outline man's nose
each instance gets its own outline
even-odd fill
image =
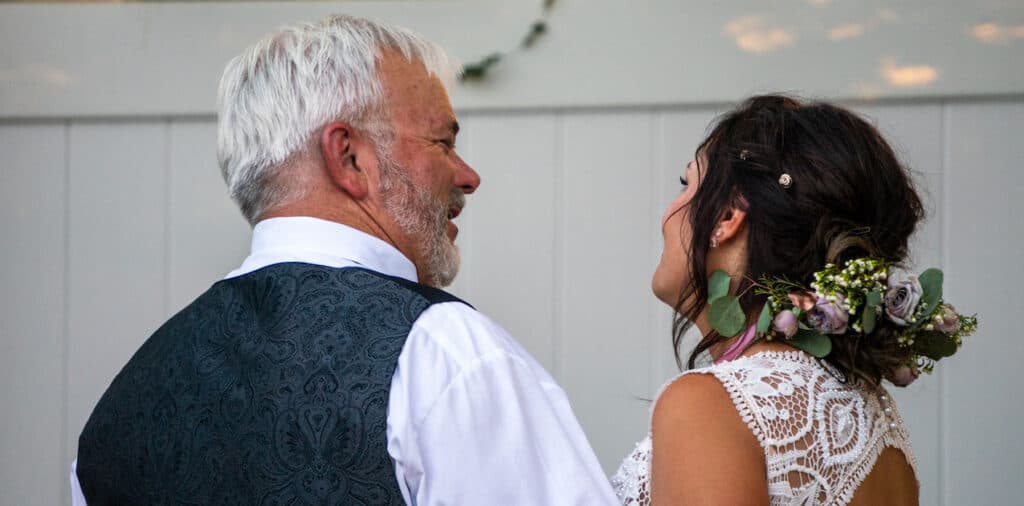
[[[471,194],[478,188],[481,182],[481,176],[459,156],[456,172],[455,184],[461,189],[464,194]]]

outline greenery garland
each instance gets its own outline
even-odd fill
[[[547,20],[556,0],[544,0],[541,17],[532,23],[528,31],[519,44],[511,50],[504,52],[496,51],[472,63],[465,64],[462,69],[461,80],[466,81],[481,80],[486,77],[490,69],[500,62],[506,55],[516,51],[528,49],[533,46],[538,39],[547,32],[548,28]]]

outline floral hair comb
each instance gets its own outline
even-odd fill
[[[747,330],[742,341],[749,343],[754,336],[770,340],[781,339],[819,358],[827,356],[832,350],[832,339],[871,334],[882,317],[898,328],[896,336],[899,346],[910,349],[910,359],[891,373],[890,380],[901,387],[909,384],[922,372],[931,373],[936,362],[955,353],[962,344],[962,338],[975,333],[978,323],[976,315],[967,316],[957,313],[954,307],[942,299],[943,272],[933,267],[916,276],[894,268],[887,262],[869,258],[859,258],[845,262],[841,268],[831,263],[813,275],[814,281],[807,287],[785,279],[764,276],[753,285],[756,294],[765,295],[766,300],[756,325]],[[711,275],[709,282],[709,323],[723,337],[734,337],[743,330],[746,320],[737,296],[728,295],[730,275],[720,269]]]

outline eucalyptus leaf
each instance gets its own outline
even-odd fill
[[[728,273],[722,270],[716,270],[711,275],[709,279],[708,302],[712,303],[721,297],[728,295],[731,279]]]
[[[462,73],[460,79],[465,80],[481,79],[485,77],[490,68],[497,64],[501,60],[503,56],[501,52],[495,52],[474,63],[467,64],[463,66]]]
[[[732,337],[736,335],[743,329],[746,319],[738,300],[735,296],[723,296],[716,299],[710,306],[708,316],[711,327],[724,337]]]
[[[523,48],[529,48],[535,43],[537,39],[547,31],[547,25],[544,21],[538,20],[531,26],[530,30],[524,38],[521,44]]]
[[[918,304],[924,304],[924,309],[922,314],[926,316],[920,320],[911,328],[916,329],[928,322],[928,318],[933,312],[941,300],[943,294],[942,289],[944,276],[941,270],[934,268],[930,268],[923,272],[918,278],[922,288],[921,302]]]
[[[868,293],[866,297],[866,305],[869,307],[876,307],[881,304],[882,300],[882,295],[880,291],[876,289]]]
[[[800,329],[789,342],[802,350],[816,357],[820,358],[824,357],[830,353],[832,346],[831,340],[826,336],[817,331],[813,330]]]
[[[764,335],[767,331],[771,323],[772,319],[770,308],[770,304],[766,302],[763,307],[761,311],[758,319],[756,331],[758,335]]]
[[[915,337],[914,350],[918,353],[936,361],[954,354],[957,350],[957,346],[952,337],[937,331],[919,332]]]
[[[861,324],[862,330],[864,334],[870,334],[875,329],[877,315],[875,305],[867,305],[864,310],[862,317]]]

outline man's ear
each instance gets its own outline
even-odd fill
[[[340,188],[356,200],[362,200],[367,196],[369,186],[366,172],[360,165],[360,161],[357,161],[355,145],[361,141],[358,132],[345,122],[331,122],[322,129],[320,147],[328,177]]]

